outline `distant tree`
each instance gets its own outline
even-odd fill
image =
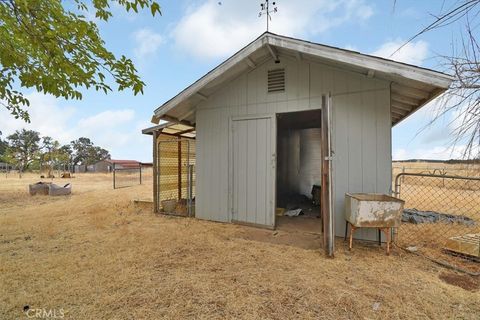
[[[112,14],[111,8],[117,5],[128,11],[138,12],[139,9],[149,9],[152,15],[161,14],[159,4],[152,0],[75,0],[71,1],[51,0],[0,0],[0,102],[14,117],[29,121],[28,107],[29,102],[18,88],[34,88],[38,91],[67,99],[82,99],[81,87],[106,92],[113,91],[107,81],[107,77],[118,85],[118,91],[131,88],[135,94],[143,93],[144,83],[140,79],[131,60],[122,55],[119,59],[105,47],[105,43],[101,38],[96,23],[85,16],[90,15],[99,20],[108,21]]]
[[[21,129],[23,130],[18,130],[14,133],[8,136],[7,139],[9,141],[9,145],[7,149],[7,157],[17,165],[19,169],[23,171],[29,168],[30,165],[35,159],[38,155],[40,148],[39,141],[40,143],[40,135],[37,131]]]
[[[8,145],[7,141],[2,140],[1,137],[2,133],[0,130],[0,162],[6,162],[6,160],[4,158]]]
[[[38,157],[40,170],[43,170],[43,166],[46,159],[52,151],[54,142],[58,143],[48,136],[45,136],[41,138],[42,142],[41,147],[40,145],[39,156]]]
[[[107,159],[110,159],[111,157],[108,151],[98,146],[94,146],[91,150],[89,155],[88,164],[93,164],[99,161]]]
[[[63,156],[62,158],[63,160],[61,164],[68,167],[69,169],[73,162],[73,153],[71,145],[67,144],[60,147],[59,152],[64,155]]]
[[[101,160],[109,159],[110,155],[108,151],[100,147],[94,145],[92,141],[88,138],[82,137],[78,139],[71,142],[71,145],[73,153],[72,163],[75,165],[83,164],[81,165],[88,165],[93,164]]]
[[[54,168],[60,169],[60,165],[61,166],[68,162],[69,158],[69,154],[61,147],[59,142],[53,139],[48,145],[43,155],[43,160],[46,165],[48,169],[48,176],[52,176]]]

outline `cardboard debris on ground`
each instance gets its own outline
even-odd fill
[[[445,247],[446,250],[451,251],[462,254],[478,258],[480,258],[480,234],[467,234],[462,236],[452,237],[447,240]]]

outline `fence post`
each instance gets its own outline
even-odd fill
[[[140,162],[139,168],[139,172],[140,182],[140,186],[142,183],[142,165]]]
[[[113,188],[114,190],[116,186],[115,183],[115,174],[116,176],[115,169],[115,163],[113,163]]]

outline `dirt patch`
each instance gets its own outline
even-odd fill
[[[480,289],[480,277],[476,277],[465,274],[462,275],[454,273],[448,273],[444,272],[439,275],[440,279],[447,283],[451,285],[457,286],[466,290],[471,291],[476,291]]]
[[[320,251],[322,247],[322,242],[321,235],[312,233],[278,230],[274,231],[248,227],[242,227],[238,227],[238,231],[233,236],[234,238],[238,238],[246,240],[288,246],[309,250],[316,250]]]

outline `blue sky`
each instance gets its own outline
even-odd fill
[[[44,135],[49,135],[63,143],[82,136],[90,137],[95,143],[110,150],[113,158],[124,158],[151,161],[151,137],[140,135],[140,130],[148,126],[153,110],[210,70],[222,61],[265,31],[265,20],[258,18],[260,0],[174,1],[159,1],[163,15],[152,18],[147,11],[136,14],[126,12],[117,6],[113,7],[114,17],[107,23],[99,22],[99,28],[108,48],[118,55],[123,54],[133,59],[146,86],[144,95],[135,96],[129,91],[105,94],[93,91],[84,91],[84,97],[81,101],[56,99],[30,90],[24,91],[31,101],[30,111],[32,123],[28,125],[13,119],[4,110],[0,110],[0,129],[6,135],[22,127],[38,130]],[[437,14],[454,4],[454,0],[398,0],[393,8],[394,0],[335,0],[277,0],[278,13],[273,16],[271,31],[329,45],[352,49],[365,53],[387,57],[407,39],[431,21],[431,14]],[[453,151],[448,148],[451,137],[451,114],[429,129],[419,132],[433,116],[435,106],[434,102],[393,128],[393,159],[421,158],[446,159],[458,156],[462,148]],[[416,39],[392,58],[397,60],[443,71],[442,60],[437,56],[450,54],[463,25],[459,23],[431,32]]]

